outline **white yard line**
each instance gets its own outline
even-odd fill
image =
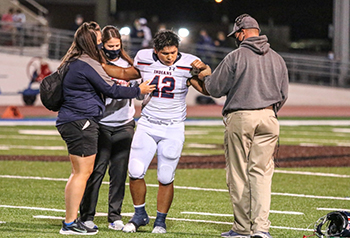
[[[314,176],[329,177],[346,178],[350,178],[350,175],[344,175],[328,173],[311,172],[303,171],[295,171],[279,170],[280,169],[276,170],[275,169],[275,173],[291,174],[298,175],[305,175]]]
[[[213,221],[209,220],[188,219],[182,218],[177,218],[167,217],[167,220],[179,221],[190,222],[206,223],[213,224],[217,224],[232,225],[232,222]],[[271,225],[270,228],[279,229],[283,229],[301,231],[310,231],[310,232],[314,231],[313,229],[301,228],[290,227],[276,226]],[[61,217],[51,216],[40,215],[36,215],[38,216],[33,216],[33,218],[44,219],[54,219],[61,220],[65,218]],[[151,219],[155,219],[155,217],[150,216]]]
[[[332,211],[350,211],[349,207],[348,209],[340,208],[316,208],[316,210]]]
[[[346,143],[348,140],[346,138],[342,139],[324,139],[306,138],[283,138],[279,140],[291,142],[303,142],[320,143],[328,144],[333,143]]]
[[[19,135],[20,134],[33,135],[55,135],[59,136],[60,135],[58,131],[56,130],[18,130]]]
[[[322,199],[339,200],[343,200],[350,201],[350,197],[343,197],[323,196],[310,195],[302,194],[282,193],[279,193],[273,192],[270,194],[277,196],[301,197],[304,198]],[[66,181],[69,179],[59,178],[38,177],[24,176],[3,175],[0,175],[0,178],[22,179],[24,179],[43,180],[56,181]],[[202,191],[226,192],[228,192],[227,189],[222,189],[204,188],[196,187],[178,186],[174,186],[174,188],[179,189],[193,190]],[[147,187],[158,187],[158,185],[156,184],[148,184]],[[103,184],[110,184],[107,182],[103,182]],[[127,182],[126,185],[130,185]],[[320,176],[322,175],[318,175],[316,176]]]
[[[27,136],[21,135],[23,136],[17,135],[0,135],[0,139],[13,139],[30,140],[57,140],[62,141],[62,138],[60,137],[50,137],[34,136]]]
[[[185,212],[181,212],[181,214],[188,214],[199,215],[210,216],[227,217],[233,217],[233,214],[227,214],[213,213],[199,212],[195,212],[183,211]],[[270,213],[281,214],[298,215],[303,215],[305,214],[301,212],[287,211],[282,211],[270,210]]]
[[[61,212],[65,212],[65,210],[59,209],[48,208],[36,207],[20,206],[4,205],[0,205],[0,207],[6,208],[23,209],[33,210],[48,211]]]
[[[22,149],[39,150],[65,150],[68,149],[64,146],[25,146],[7,145],[1,145],[0,150],[18,149]]]

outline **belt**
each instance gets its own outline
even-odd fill
[[[262,110],[267,109],[274,110],[273,107],[273,105],[271,105],[269,106],[264,108],[252,109],[237,109],[227,110],[224,115],[225,116],[228,114],[238,111],[242,111],[253,110]]]

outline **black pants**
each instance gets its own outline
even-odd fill
[[[93,221],[96,210],[97,201],[98,201],[99,190],[106,172],[108,165],[109,167],[110,184],[109,187],[108,216],[108,222],[110,223],[121,219],[121,210],[125,192],[125,182],[127,174],[128,163],[131,144],[134,132],[135,122],[133,120],[127,124],[119,127],[109,127],[100,124],[100,133],[98,143],[98,151],[95,162],[93,172],[88,180],[84,195],[80,207],[80,216],[82,221]]]

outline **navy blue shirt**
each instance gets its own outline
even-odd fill
[[[69,64],[69,69],[63,81],[63,91],[64,101],[62,106],[58,113],[58,116],[56,122],[56,126],[62,124],[83,119],[92,119],[98,122],[102,117],[105,107],[102,94],[108,97],[113,98],[128,99],[137,97],[140,93],[139,87],[127,87],[119,86],[113,82],[109,76],[105,72],[99,62],[92,59],[85,54]]]

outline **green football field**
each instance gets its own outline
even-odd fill
[[[150,234],[156,213],[156,199],[157,189],[156,170],[150,169],[146,175],[147,189],[146,208],[151,218],[150,224],[140,228],[138,233],[128,234],[107,229],[107,217],[108,177],[107,175],[101,188],[95,223],[100,227],[98,237],[220,237],[220,233],[230,230],[233,218],[231,206],[225,182],[225,171],[221,169],[178,169],[175,178],[175,197],[167,219],[168,233],[163,235]],[[70,173],[70,162],[10,161],[0,161],[0,237],[63,237],[58,234],[64,214],[64,188]],[[319,168],[277,168],[273,178],[271,212],[271,235],[276,238],[294,238],[312,234],[315,222],[321,217],[334,210],[350,210],[349,168],[345,167]],[[67,155],[66,148],[54,126],[7,126],[0,126],[0,155]],[[281,120],[281,145],[317,145],[348,146],[350,141],[350,125],[347,120],[331,121],[327,123],[294,123],[300,120]],[[220,125],[204,125],[200,126],[186,125],[186,141],[183,152],[184,155],[199,155],[222,154],[223,133],[224,127]],[[123,221],[127,222],[131,217],[133,210],[130,193],[127,186],[123,208]]]

